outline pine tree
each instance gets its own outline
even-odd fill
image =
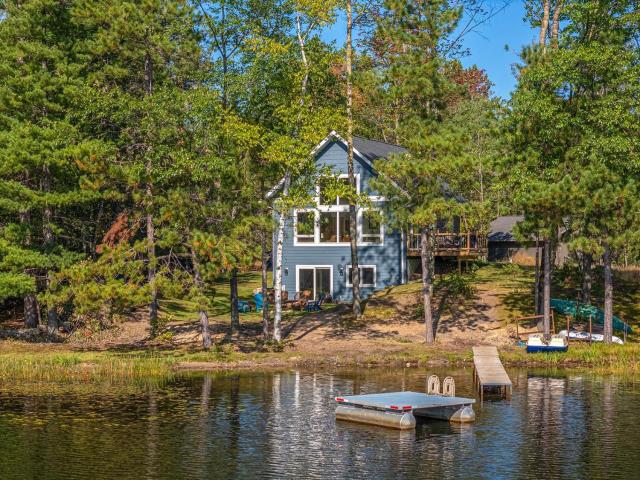
[[[563,6],[563,13],[568,21],[565,28],[557,33],[554,48],[541,56],[531,55],[532,50],[527,50],[527,63],[521,70],[518,88],[512,100],[513,136],[518,157],[509,167],[527,218],[522,233],[539,232],[545,240],[544,333],[549,334],[550,256],[560,226],[568,227],[572,246],[587,256],[602,256],[605,267],[605,339],[611,340],[612,300],[612,282],[611,265],[618,251],[636,230],[634,182],[638,179],[639,165],[638,115],[639,81],[638,52],[634,42],[638,37],[637,2],[624,0],[619,2],[569,2]]]
[[[389,13],[380,25],[394,52],[384,79],[390,96],[399,99],[399,103],[409,107],[399,125],[401,144],[408,148],[409,154],[397,155],[376,165],[381,174],[377,184],[384,192],[394,223],[401,228],[412,226],[420,232],[425,332],[426,343],[432,343],[435,339],[433,313],[432,309],[435,237],[438,222],[450,222],[466,208],[457,198],[456,184],[461,171],[460,164],[467,161],[463,148],[464,134],[460,129],[444,128],[447,111],[447,99],[456,88],[444,73],[445,60],[439,52],[442,43],[455,28],[461,12],[444,1],[414,1],[390,0],[384,4]]]
[[[63,2],[40,0],[27,2],[4,2],[4,17],[0,23],[0,41],[3,46],[0,52],[0,208],[0,234],[5,253],[3,260],[4,296],[24,296],[26,326],[35,327],[38,323],[39,307],[35,294],[49,286],[54,271],[76,259],[73,251],[83,251],[83,245],[78,243],[83,226],[68,217],[96,199],[96,194],[81,188],[82,166],[90,158],[101,158],[103,151],[100,141],[92,141],[82,134],[70,120],[75,108],[74,100],[83,82],[80,70],[81,60],[75,54],[74,43],[85,35],[71,21],[71,5]],[[53,305],[46,305],[47,326],[51,333],[58,327],[58,312]],[[17,256],[23,257],[16,263]]]
[[[84,61],[86,75],[91,89],[85,92],[85,110],[82,125],[88,134],[108,139],[116,153],[111,165],[104,167],[114,190],[125,191],[136,225],[143,218],[146,252],[146,268],[149,287],[149,317],[152,333],[157,333],[160,264],[157,255],[157,217],[163,194],[172,179],[166,174],[171,167],[172,152],[179,148],[180,139],[172,138],[173,144],[164,142],[161,120],[148,114],[175,98],[181,98],[180,93],[199,85],[200,54],[192,10],[185,1],[162,2],[155,0],[147,0],[138,4],[125,1],[104,3],[93,0],[78,1],[73,10],[73,21],[87,34],[87,39],[75,48]],[[122,188],[114,188],[114,182]]]

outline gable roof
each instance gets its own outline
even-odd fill
[[[381,158],[385,158],[392,153],[402,153],[408,150],[401,146],[368,139],[358,136],[353,136],[354,155],[359,157],[373,169],[373,161]],[[336,141],[341,142],[346,147],[348,142],[335,131],[331,131],[310,153],[314,156],[331,141]],[[284,177],[265,195],[266,199],[272,199],[284,184]]]
[[[407,149],[401,146],[380,141],[373,140],[358,136],[353,136],[353,140],[354,148],[364,157],[369,161],[373,161],[382,158],[387,158],[390,154],[399,153],[403,153],[407,151]]]
[[[491,222],[488,237],[488,241],[501,242],[511,242],[516,241],[513,231],[516,225],[525,219],[523,215],[512,215],[510,216],[500,216]]]

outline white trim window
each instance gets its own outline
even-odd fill
[[[320,294],[333,295],[333,265],[296,265],[296,292],[310,291],[314,299],[318,299]]]
[[[376,265],[359,265],[360,279],[360,287],[376,287],[377,273],[377,269]],[[352,268],[351,265],[346,265],[346,287],[353,287],[351,280],[352,272],[351,273]]]
[[[294,213],[294,244],[311,244],[315,243],[315,234],[316,214],[315,210],[310,210],[296,210]]]
[[[321,186],[316,186],[316,201],[318,206],[314,208],[298,209],[293,211],[293,233],[294,246],[348,246],[350,242],[350,227],[351,221],[348,203],[338,196],[333,199],[322,199],[326,204],[321,204]],[[357,219],[358,245],[367,246],[379,246],[384,244],[385,227],[383,214],[379,207],[364,210],[358,207]],[[360,174],[356,174],[357,192],[360,193]],[[337,178],[348,181],[348,175],[342,174]],[[380,197],[370,196],[371,199],[379,201]],[[366,212],[377,212],[373,215]]]
[[[323,197],[322,193],[322,189],[321,185],[316,185],[316,203],[321,207],[347,206],[349,205],[348,200],[340,197],[327,198]],[[356,193],[359,194],[360,192],[360,174],[354,174],[356,186]],[[337,176],[338,181],[342,182],[348,185],[348,174],[341,174]]]
[[[384,225],[382,213],[380,210],[369,209],[361,211],[359,219],[360,226],[359,230],[360,232],[359,245],[380,245],[384,244]]]
[[[350,215],[347,207],[346,209],[325,211],[324,209],[318,212],[318,242],[321,244],[337,244],[348,245],[350,241]]]

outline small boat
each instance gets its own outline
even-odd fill
[[[580,331],[569,331],[569,338],[570,340],[599,342],[603,342],[604,338],[603,334],[591,334],[591,336],[588,332]],[[618,344],[624,344],[623,340],[616,336],[612,336],[612,342]],[[558,334],[566,337],[567,333],[567,330],[562,330]]]
[[[543,334],[532,334],[528,337],[526,349],[527,353],[544,352],[566,352],[568,348],[568,342],[566,336],[560,335],[552,335],[550,339],[546,341]]]

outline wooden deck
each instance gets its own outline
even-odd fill
[[[439,232],[435,234],[434,245],[434,255],[437,257],[456,257],[460,259],[470,260],[478,258],[487,254],[487,237],[474,232],[454,233]],[[409,233],[407,241],[407,255],[410,257],[419,257],[421,253],[421,239],[419,234]]]
[[[481,402],[483,401],[485,388],[489,388],[493,389],[498,388],[501,394],[510,400],[512,393],[512,383],[503,366],[499,358],[496,346],[477,346],[473,347],[474,361],[474,383],[478,389]]]

